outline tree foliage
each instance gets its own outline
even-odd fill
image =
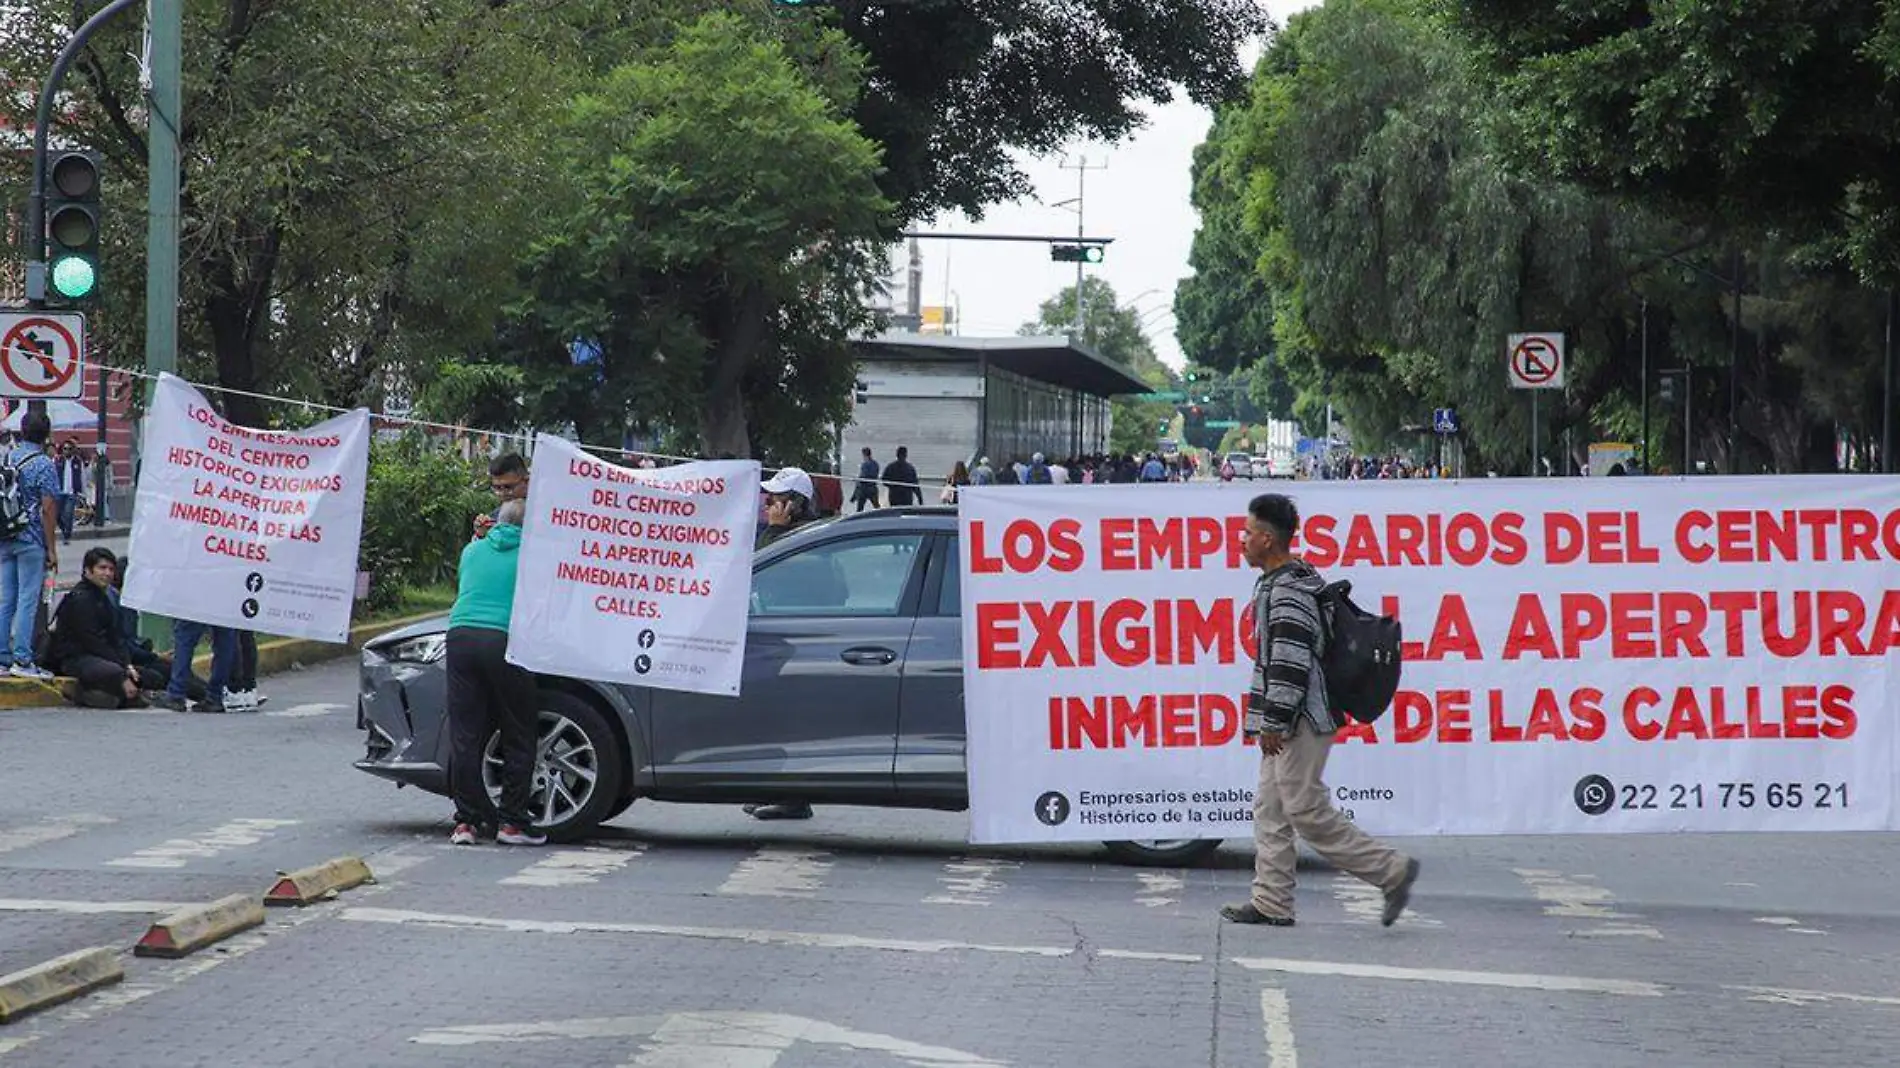
[[[1125,367],[1157,392],[1178,387],[1180,378],[1158,358],[1135,309],[1123,306],[1112,285],[1099,277],[1085,275],[1081,288],[1084,310],[1084,326],[1076,339],[1106,358]],[[1154,448],[1159,426],[1174,417],[1175,407],[1162,401],[1144,401],[1131,397],[1112,398],[1110,448],[1115,453],[1139,453]],[[1076,287],[1070,285],[1040,304],[1037,319],[1023,325],[1018,333],[1025,336],[1073,334],[1076,317]]]

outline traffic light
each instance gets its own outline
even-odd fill
[[[1659,395],[1661,402],[1665,405],[1674,405],[1677,401],[1677,383],[1675,374],[1665,373],[1659,376]]]
[[[46,236],[48,247],[48,298],[74,303],[90,300],[97,295],[100,243],[100,178],[98,157],[95,153],[72,151],[59,154],[50,165],[46,218]]]
[[[1187,382],[1192,383],[1196,382],[1198,379],[1198,372],[1192,370],[1188,370],[1185,377]]]
[[[1051,245],[1051,260],[1059,262],[1079,262],[1097,264],[1103,262],[1104,250],[1100,245]]]

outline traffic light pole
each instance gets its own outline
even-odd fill
[[[44,307],[47,283],[45,209],[49,135],[55,98],[69,68],[89,38],[110,19],[142,0],[113,0],[84,23],[59,53],[38,98],[34,129],[32,174],[27,213],[27,295],[29,307]]]
[[[146,369],[153,374],[177,371],[177,343],[179,243],[181,88],[181,29],[183,0],[151,0],[149,11],[150,27],[151,120],[148,124],[148,214],[146,308]]]

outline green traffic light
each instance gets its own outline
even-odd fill
[[[69,300],[78,300],[89,296],[97,285],[96,269],[91,262],[81,256],[64,256],[53,261],[50,272],[52,288],[60,297]]]
[[[1082,256],[1085,262],[1092,263],[1103,263],[1104,255],[1103,249],[1099,246],[1085,246],[1082,251]]]

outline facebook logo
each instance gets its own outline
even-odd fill
[[[1035,804],[1035,814],[1042,823],[1049,826],[1056,826],[1065,822],[1070,814],[1071,808],[1069,800],[1060,792],[1050,791],[1040,795]]]

